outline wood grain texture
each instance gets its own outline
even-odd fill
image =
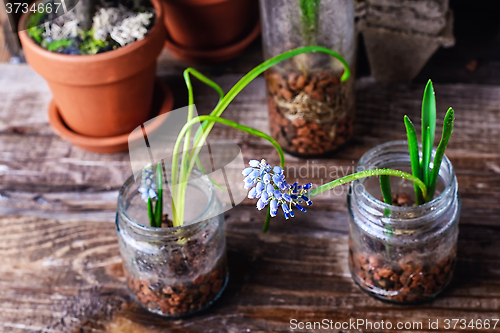
[[[483,319],[499,317],[500,309],[500,206],[500,153],[497,146],[500,133],[500,87],[480,85],[436,84],[439,126],[449,105],[456,110],[456,127],[447,154],[453,163],[458,178],[462,200],[458,260],[455,279],[444,294],[431,303],[419,306],[398,306],[382,303],[367,296],[351,281],[347,266],[347,215],[344,192],[337,195],[328,194],[318,197],[308,213],[287,221],[275,218],[267,235],[260,232],[264,216],[248,201],[227,213],[227,236],[231,277],[227,290],[213,308],[198,316],[183,320],[164,320],[147,313],[131,302],[125,287],[114,227],[117,191],[131,172],[128,154],[96,155],[72,146],[53,133],[47,123],[46,109],[51,97],[45,82],[28,67],[0,64],[0,215],[0,300],[0,332],[233,332],[290,331],[289,319],[347,321],[351,318],[390,321],[423,321],[452,318]],[[364,152],[382,142],[405,139],[403,115],[407,114],[416,122],[419,118],[423,85],[380,85],[367,77],[357,81],[357,118],[354,138],[346,148],[327,158],[306,161],[287,155],[288,178],[300,177],[317,184],[352,172],[355,163]],[[237,97],[224,114],[228,118],[268,132],[268,121],[263,78],[259,77]],[[278,164],[278,156],[271,145],[264,141],[217,124],[210,137],[212,142],[231,141],[241,146],[245,159],[266,157],[271,163]],[[164,53],[161,58],[158,73],[175,91],[177,108],[186,105],[185,87],[179,77],[185,65]],[[201,67],[227,91],[242,75],[237,71],[260,62],[257,52],[251,52],[245,57],[229,64],[229,69]],[[196,103],[199,112],[206,115],[217,100],[217,96],[209,89],[195,82]]]

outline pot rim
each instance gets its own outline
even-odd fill
[[[112,60],[112,59],[123,56],[136,50],[143,47],[153,36],[161,32],[163,28],[163,6],[159,0],[149,0],[155,9],[155,23],[142,40],[136,41],[117,49],[96,54],[76,55],[68,55],[49,51],[36,44],[27,33],[27,29],[25,27],[27,19],[31,13],[23,13],[18,24],[18,33],[19,37],[26,46],[31,47],[31,49],[41,57],[48,58],[54,61],[62,62],[70,64],[77,63],[89,63]],[[42,2],[46,0],[37,0],[30,3],[30,4]]]

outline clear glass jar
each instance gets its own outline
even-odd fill
[[[138,190],[141,182],[140,178],[136,181],[133,176],[126,181],[119,193],[116,223],[120,251],[130,293],[135,301],[150,312],[169,317],[178,317],[188,315],[207,308],[221,295],[228,281],[226,258],[225,223],[221,205],[215,194],[210,179],[198,172],[193,172],[196,179],[190,181],[187,190],[187,197],[194,199],[186,207],[186,220],[200,222],[186,223],[181,227],[169,228],[155,228],[149,227],[147,207]],[[171,202],[167,185],[163,183],[165,213],[171,213]]]
[[[348,62],[352,77],[341,84],[340,79],[345,70],[341,62],[324,53],[311,53],[299,55],[289,60],[279,63],[266,72],[267,92],[271,134],[288,153],[301,156],[312,156],[325,154],[336,150],[347,142],[353,131],[354,107],[354,73],[356,38],[354,26],[354,0],[318,0],[312,1],[298,0],[294,1],[284,0],[260,0],[262,33],[264,53],[264,57],[268,59],[295,48],[312,45],[323,46],[339,53]],[[302,2],[317,3],[316,11],[309,14],[301,9]]]
[[[381,201],[382,196],[378,177],[371,177],[352,182],[348,196],[349,226],[349,262],[352,278],[364,291],[378,299],[400,303],[411,303],[432,299],[445,288],[452,278],[456,257],[460,203],[458,186],[453,167],[448,158],[444,157],[439,173],[438,189],[433,200],[420,206],[410,205],[414,198],[414,190],[413,183],[396,177],[390,177],[393,196],[402,194],[409,199],[410,206],[405,207],[389,205]],[[407,141],[395,141],[380,145],[367,152],[360,160],[357,166],[357,171],[379,168],[390,168],[410,172],[411,167]]]

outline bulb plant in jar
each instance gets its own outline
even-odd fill
[[[200,161],[200,153],[213,126],[218,123],[235,128],[267,140],[276,148],[280,156],[282,168],[285,164],[284,152],[277,141],[265,133],[221,117],[227,106],[248,83],[277,63],[308,52],[327,54],[343,65],[346,61],[337,53],[326,48],[311,46],[288,51],[266,61],[249,72],[225,94],[217,84],[191,67],[184,72],[189,98],[186,119],[174,145],[171,163],[162,162],[144,165],[140,177],[131,176],[120,190],[118,202],[117,227],[119,246],[129,289],[134,300],[147,310],[168,317],[177,317],[192,314],[208,307],[221,295],[227,282],[228,272],[226,261],[225,222],[220,202],[213,187],[221,187],[204,171]],[[194,116],[194,97],[191,82],[193,76],[213,88],[220,96],[219,102],[209,115]],[[347,65],[341,80],[345,80],[350,76]],[[191,129],[194,125],[201,125],[196,132]]]
[[[257,209],[262,209],[267,206],[271,216],[276,216],[281,209],[286,219],[293,217],[296,211],[305,212],[307,206],[311,205],[313,197],[337,186],[351,182],[348,198],[349,222],[349,264],[353,279],[365,291],[378,299],[399,303],[412,303],[431,299],[444,289],[451,279],[455,262],[460,206],[457,181],[451,163],[444,154],[453,129],[454,111],[450,108],[445,115],[442,137],[437,149],[433,149],[436,124],[436,107],[433,87],[430,80],[425,89],[422,108],[422,145],[418,144],[416,131],[408,116],[404,118],[408,141],[391,142],[375,147],[364,155],[359,162],[355,173],[312,189],[310,184],[287,183],[280,167],[273,167],[265,161],[252,160],[249,167],[243,170],[245,188],[249,188],[248,197],[257,199]]]

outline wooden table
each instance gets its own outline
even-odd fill
[[[0,332],[237,332],[290,331],[290,319],[304,321],[366,319],[373,321],[422,322],[426,328],[429,319],[439,321],[442,328],[444,319],[490,319],[500,317],[500,154],[498,142],[500,138],[500,86],[469,84],[435,84],[440,128],[447,106],[453,106],[456,111],[456,127],[447,154],[456,168],[462,201],[457,267],[454,280],[444,293],[432,302],[418,306],[399,306],[382,303],[364,294],[352,281],[347,266],[348,231],[345,195],[318,197],[307,215],[297,213],[294,219],[275,218],[267,234],[260,233],[265,212],[258,212],[249,201],[226,213],[230,282],[221,299],[206,313],[184,320],[165,320],[145,312],[132,302],[126,290],[114,225],[117,191],[131,172],[128,154],[99,155],[83,151],[55,135],[47,123],[46,109],[51,97],[45,82],[26,65],[0,64],[0,219]],[[356,82],[357,116],[354,138],[347,147],[328,159],[303,160],[287,155],[288,166],[339,166],[352,168],[363,153],[376,145],[390,140],[405,139],[403,114],[418,121],[424,84],[379,84],[367,77]],[[258,77],[231,105],[224,115],[228,118],[267,131],[268,127],[263,77]],[[268,143],[217,124],[210,141],[235,141],[242,147],[245,159],[266,157],[273,164],[278,164],[278,156]],[[217,81],[226,91],[249,69],[261,60],[259,46],[255,45],[246,55],[224,66],[198,67]],[[187,65],[163,53],[158,73],[175,91],[177,108],[188,104],[180,73]],[[210,89],[196,84],[196,103],[200,113],[207,113],[218,98]],[[304,179],[318,184],[327,179]]]

